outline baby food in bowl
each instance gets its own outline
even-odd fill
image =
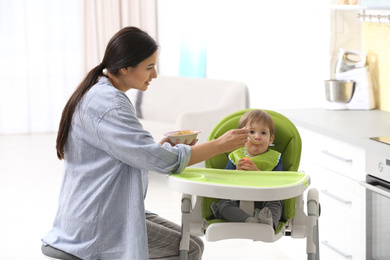
[[[187,144],[191,144],[193,141],[201,131],[199,130],[177,130],[179,131],[174,131],[166,133],[165,136],[168,136],[171,142],[175,144],[179,143],[181,144],[185,143]]]

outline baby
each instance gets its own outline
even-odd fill
[[[241,118],[239,122],[238,128],[246,127],[253,138],[249,138],[245,146],[234,151],[229,154],[229,161],[225,169],[256,171],[282,171],[283,167],[280,153],[274,150],[268,148],[274,142],[275,125],[270,115],[262,110],[252,110],[245,113]],[[250,222],[267,224],[272,226],[275,230],[282,215],[282,201],[255,201],[255,213],[252,217],[239,208],[239,201],[229,200],[224,199],[210,206],[216,218],[222,218],[230,222]]]

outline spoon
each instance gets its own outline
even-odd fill
[[[255,141],[253,137],[248,133],[249,138],[251,139],[254,144],[261,144],[259,142]]]

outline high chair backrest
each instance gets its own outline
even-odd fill
[[[275,125],[275,138],[273,144],[275,145],[269,148],[280,152],[282,155],[283,171],[298,171],[301,154],[301,139],[298,131],[293,123],[288,118],[277,112],[269,110],[264,110],[273,118]],[[209,135],[208,141],[216,139],[231,129],[237,129],[240,118],[248,111],[253,109],[244,109],[231,114],[222,119],[212,130]],[[295,198],[283,200],[283,209],[282,218],[276,230],[276,234],[281,230],[287,221],[295,216]],[[221,154],[211,158],[205,162],[206,168],[211,168],[224,169],[228,162],[228,157],[229,153]],[[203,198],[202,203],[202,217],[207,220],[209,224],[218,222],[221,220],[214,220],[214,218],[210,208],[211,203],[219,200],[214,198]]]
[[[297,171],[299,166],[301,153],[301,139],[298,131],[293,123],[288,118],[277,112],[263,109],[274,119],[276,132],[275,133],[274,146],[270,147],[270,149],[277,150],[282,154],[283,170],[286,171]],[[231,114],[222,119],[212,130],[209,135],[208,141],[216,139],[231,129],[237,129],[239,121],[243,114],[253,109],[244,109]],[[228,153],[215,156],[206,161],[206,168],[213,168],[224,169],[228,162]]]

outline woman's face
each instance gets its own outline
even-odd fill
[[[137,89],[142,91],[146,91],[152,79],[157,78],[157,74],[156,67],[158,55],[158,51],[157,51],[146,59],[138,64],[136,67],[129,67],[121,70],[124,76],[123,80],[124,84],[124,90],[121,91],[126,91],[130,89]]]
[[[253,156],[259,155],[267,151],[270,144],[272,144],[274,137],[273,135],[271,136],[269,127],[265,124],[263,120],[262,121],[251,124],[247,124],[246,128],[249,130],[249,133],[257,143],[254,143],[249,137],[245,146],[247,154],[252,157]]]

